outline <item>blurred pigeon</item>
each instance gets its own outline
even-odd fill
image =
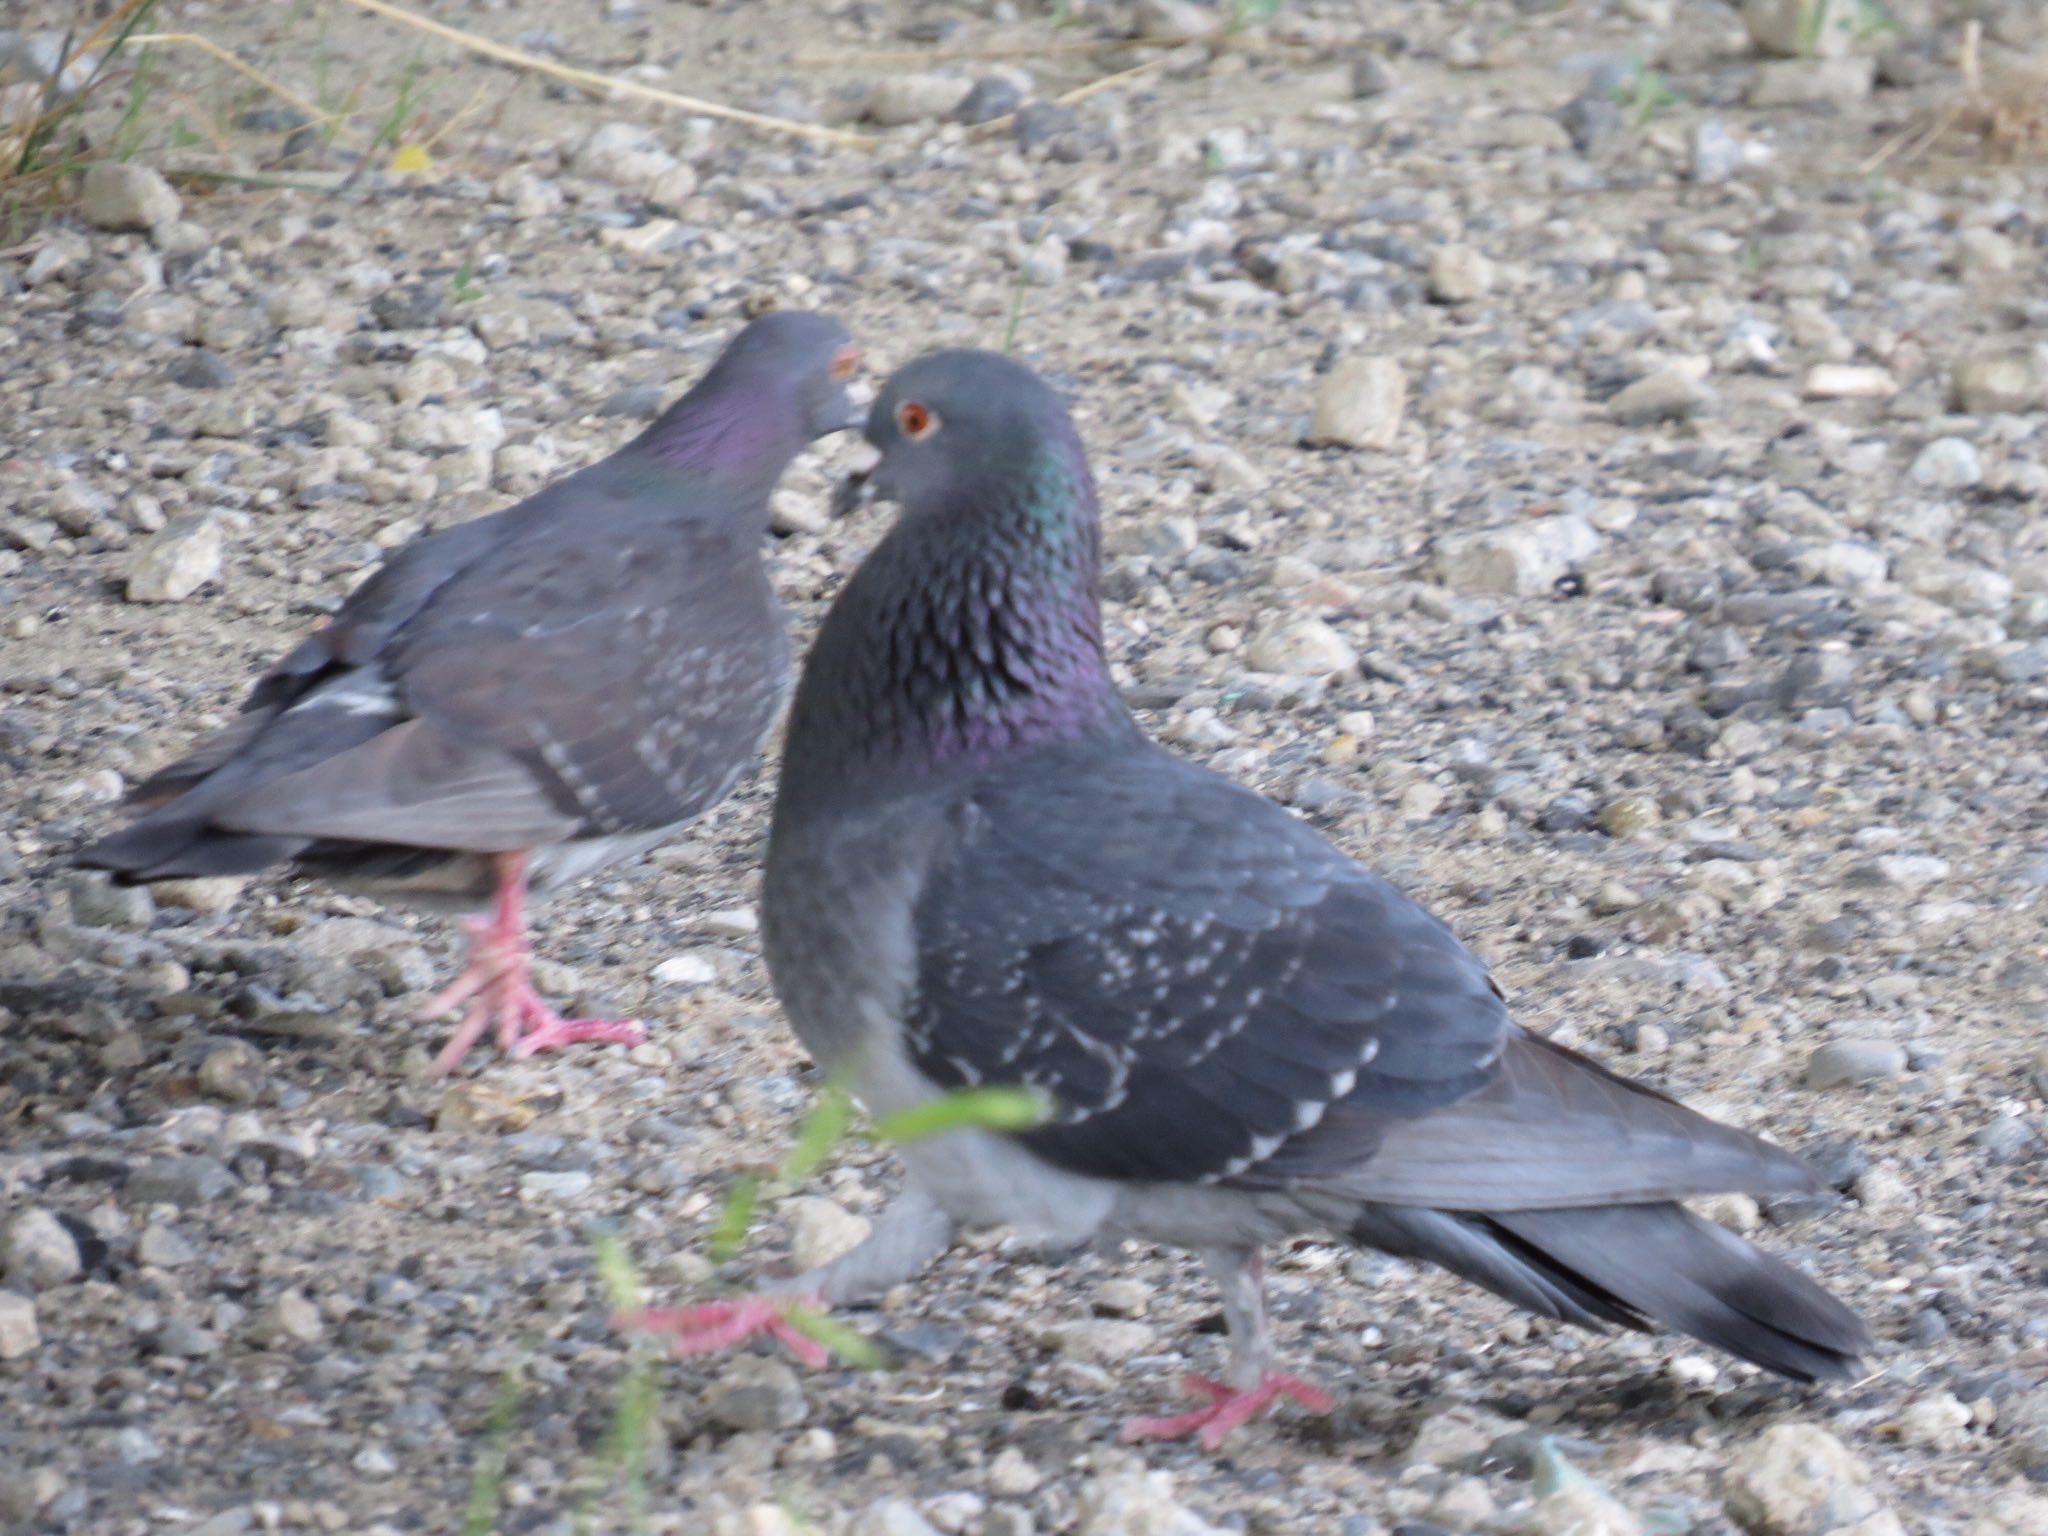
[[[794,703],[768,852],[762,935],[774,981],[803,1044],[880,1116],[968,1087],[1017,1084],[1041,1095],[1047,1117],[1020,1133],[960,1128],[902,1147],[909,1188],[860,1248],[781,1290],[828,1304],[894,1285],[947,1245],[956,1224],[1018,1223],[1063,1243],[1126,1237],[1195,1249],[1221,1288],[1231,1347],[1226,1380],[1193,1379],[1203,1407],[1125,1426],[1130,1437],[1200,1433],[1208,1447],[1282,1394],[1322,1410],[1323,1392],[1274,1368],[1257,1249],[1312,1230],[1445,1267],[1541,1315],[1583,1325],[1672,1326],[1797,1381],[1847,1377],[1872,1339],[1858,1318],[1797,1271],[1676,1203],[1713,1192],[1809,1190],[1814,1180],[1795,1158],[1517,1027],[1483,966],[1442,923],[1271,802],[1165,751],[1143,735],[1113,688],[1099,633],[1097,504],[1082,447],[1057,397],[1021,365],[991,354],[949,350],[915,361],[887,383],[869,418],[877,491],[902,503],[902,517],[835,600],[804,669]],[[641,1317],[688,1353],[787,1328],[786,1301],[770,1295]]]
[[[578,1040],[639,1041],[637,1022],[561,1019],[529,985],[524,899],[656,846],[726,794],[770,730],[787,690],[788,640],[761,557],[773,485],[808,441],[860,424],[844,387],[856,360],[846,330],[823,315],[777,312],[746,325],[695,387],[620,451],[506,510],[418,539],[392,556],[338,612],[259,680],[235,723],[138,787],[131,798],[146,814],[76,856],[126,882],[253,872],[277,864],[416,904],[493,913],[465,920],[473,951],[463,975],[428,1002],[423,1016],[466,1015],[436,1063],[446,1073],[494,1020],[501,1046],[520,1057]]]

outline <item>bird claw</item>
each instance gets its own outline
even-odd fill
[[[534,990],[528,979],[528,959],[523,942],[504,933],[497,924],[474,917],[463,922],[473,946],[471,960],[455,981],[426,1001],[419,1016],[428,1021],[463,1008],[463,1022],[434,1061],[436,1075],[445,1076],[455,1068],[495,1020],[499,1045],[512,1059],[522,1059],[574,1043],[597,1042],[636,1045],[646,1040],[645,1030],[636,1020],[564,1019]]]
[[[775,1337],[801,1362],[817,1370],[830,1364],[830,1352],[822,1343],[797,1329],[789,1320],[790,1311],[805,1303],[802,1299],[755,1295],[676,1309],[649,1308],[614,1316],[613,1327],[668,1336],[674,1357],[718,1353],[759,1334]]]
[[[546,1007],[537,996],[529,993],[523,1012],[527,1028],[507,1049],[515,1060],[576,1043],[595,1042],[633,1046],[645,1042],[647,1032],[637,1020],[564,1019]]]
[[[1119,1438],[1125,1443],[1149,1439],[1176,1439],[1198,1432],[1202,1450],[1214,1453],[1231,1432],[1273,1405],[1282,1396],[1291,1398],[1312,1413],[1329,1413],[1335,1401],[1320,1388],[1291,1375],[1269,1374],[1255,1387],[1244,1391],[1200,1375],[1189,1375],[1183,1384],[1191,1393],[1211,1399],[1208,1406],[1169,1416],[1131,1419],[1122,1426]]]

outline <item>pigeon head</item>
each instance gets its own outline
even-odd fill
[[[759,489],[763,496],[795,456],[810,440],[861,425],[861,414],[847,391],[858,361],[850,333],[838,322],[821,314],[792,311],[770,313],[749,323],[728,343],[705,376],[646,430],[641,444],[663,461]]]
[[[1042,480],[1067,484],[1048,484],[1037,508],[1064,521],[1094,523],[1095,507],[1083,450],[1061,399],[1028,368],[1001,355],[967,348],[929,353],[899,370],[882,387],[868,416],[864,434],[881,455],[869,481],[876,496],[900,502],[908,513],[944,508],[959,512],[998,512]]]
[[[832,717],[832,723],[806,736],[922,769],[971,768],[1094,731],[1132,728],[1109,677],[1100,634],[1097,515],[1093,483],[1081,443],[1058,396],[1024,366],[991,352],[954,350],[932,353],[907,365],[882,385],[865,432],[880,454],[870,480],[876,494],[901,504],[898,521],[837,599],[807,668],[797,707]]]

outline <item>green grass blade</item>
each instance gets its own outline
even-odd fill
[[[845,1363],[861,1370],[879,1370],[886,1365],[886,1355],[879,1346],[862,1334],[824,1313],[806,1307],[792,1307],[784,1314],[792,1327],[822,1345]]]
[[[485,1427],[484,1441],[474,1472],[462,1526],[463,1536],[492,1536],[501,1502],[510,1438],[523,1392],[523,1363],[509,1367],[500,1380],[498,1392]]]
[[[637,1312],[646,1306],[645,1288],[628,1250],[616,1233],[600,1227],[592,1227],[587,1234],[593,1249],[596,1270],[614,1310],[620,1312]]]
[[[1037,1091],[1020,1087],[987,1087],[961,1090],[932,1101],[884,1117],[875,1123],[874,1136],[880,1142],[905,1144],[954,1130],[972,1128],[1003,1132],[1024,1131],[1044,1122],[1050,1107]]]
[[[737,1179],[728,1194],[710,1238],[709,1249],[712,1260],[717,1263],[725,1262],[737,1253],[751,1228],[761,1193],[761,1182],[757,1175],[747,1174]]]
[[[795,1142],[778,1171],[778,1181],[789,1184],[799,1184],[818,1169],[845,1138],[854,1116],[854,1106],[850,1091],[836,1080],[825,1085],[816,1104],[806,1119]]]

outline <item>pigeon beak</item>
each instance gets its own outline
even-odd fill
[[[863,380],[837,387],[825,415],[826,421],[824,432],[860,431],[866,423],[873,388]]]
[[[832,518],[843,519],[865,509],[877,499],[875,473],[880,463],[881,453],[864,443],[853,451],[854,466],[834,490],[829,509]]]

